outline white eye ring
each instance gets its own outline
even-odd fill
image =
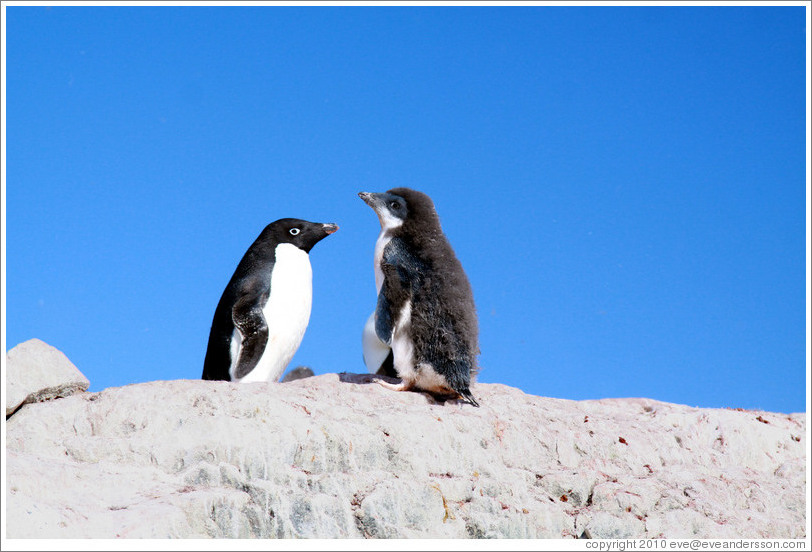
[[[298,228],[293,228],[289,230],[289,233],[294,236],[298,235],[300,233],[300,229]]]

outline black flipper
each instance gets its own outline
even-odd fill
[[[409,254],[399,238],[393,238],[385,248],[381,265],[381,270],[384,276],[383,283],[378,298],[375,316],[375,328],[378,338],[383,342],[391,346],[392,339],[396,317],[407,302],[412,300],[414,288],[420,283],[419,270],[416,260]],[[394,367],[394,354],[392,350],[376,373],[380,375],[399,377]]]
[[[386,282],[385,281],[378,296],[375,317],[375,331],[378,338],[384,343],[391,347],[391,342],[394,326],[390,304],[385,293]]]
[[[255,368],[264,351],[268,341],[268,328],[262,310],[265,301],[259,301],[255,294],[246,294],[235,302],[232,312],[232,317],[235,325],[242,337],[239,358],[236,365],[234,374],[234,378],[243,378]],[[263,299],[267,300],[267,293]]]

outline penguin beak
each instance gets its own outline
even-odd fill
[[[329,235],[336,232],[339,228],[340,227],[336,224],[332,223],[327,223],[322,225],[324,232]]]
[[[367,204],[375,210],[379,194],[367,192],[361,192],[357,195]]]
[[[384,213],[385,209],[385,203],[384,194],[379,193],[361,192],[358,195],[367,205],[373,209],[378,218],[382,228],[384,228],[387,224]]]

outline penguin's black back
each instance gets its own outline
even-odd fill
[[[248,293],[258,296],[258,306],[260,310],[268,300],[270,289],[272,271],[275,264],[275,251],[278,241],[273,237],[271,225],[268,225],[245,253],[223,292],[216,308],[212,323],[202,377],[205,380],[232,380],[229,371],[232,362],[230,349],[232,337],[235,327],[233,319],[233,308],[238,299]]]

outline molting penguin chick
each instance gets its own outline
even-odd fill
[[[275,221],[267,226],[246,252],[225,289],[216,308],[211,328],[202,379],[244,382],[276,382],[299,347],[309,321],[312,301],[312,270],[308,254],[315,244],[338,229],[337,225],[310,222],[298,219],[287,218]]]
[[[426,194],[406,188],[396,188],[384,193],[359,193],[360,197],[376,212],[382,227],[375,248],[374,263],[376,287],[378,292],[377,307],[367,324],[364,334],[365,358],[371,369],[383,373],[375,363],[382,362],[387,347],[391,348],[391,359],[394,370],[402,382],[396,385],[378,381],[382,386],[401,391],[417,389],[437,395],[461,398],[475,406],[479,406],[468,388],[476,371],[476,357],[478,353],[478,324],[472,290],[467,276],[442,230],[433,202]],[[371,334],[373,328],[377,344]]]

